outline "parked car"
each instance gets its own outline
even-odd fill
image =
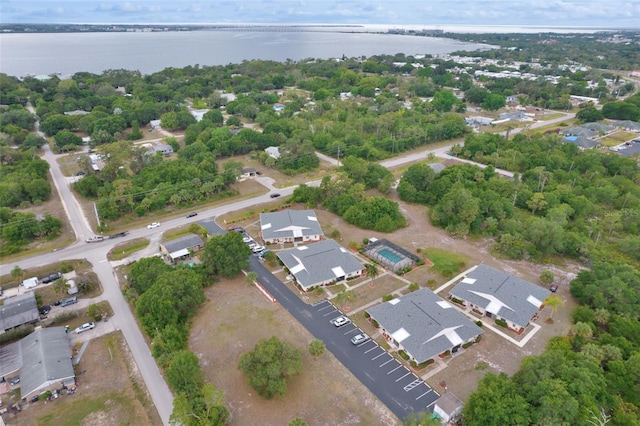
[[[351,323],[351,320],[344,316],[339,316],[341,317],[334,318],[334,319],[330,321],[333,325],[337,327],[341,327],[350,323]]]
[[[39,308],[39,314],[42,315],[46,315],[50,312],[51,308],[51,306],[49,305],[44,305]]]
[[[362,333],[355,336],[351,339],[352,344],[357,345],[365,342],[369,340],[369,336],[363,333]]]
[[[8,380],[9,384],[14,385],[18,385],[16,384],[20,383],[20,379],[19,375]]]
[[[269,196],[272,198],[276,198],[281,196],[281,194],[279,193],[274,193]]]
[[[60,304],[61,307],[65,307],[77,303],[77,298],[78,297],[74,296],[63,300]]]
[[[550,291],[555,293],[557,291],[558,287],[558,285],[556,284],[552,284],[550,287]]]
[[[228,228],[229,231],[233,231],[242,232],[245,230],[242,227],[238,226],[232,226]]]
[[[153,229],[156,228],[160,226],[160,222],[154,222],[150,224],[146,227],[149,229]]]
[[[62,277],[62,273],[60,272],[55,272],[55,273],[42,277],[41,280],[43,284],[50,283]]]
[[[90,330],[94,328],[95,328],[95,324],[93,322],[90,322],[83,324],[75,329],[75,333],[78,334],[82,333],[82,332]]]
[[[185,217],[190,218],[197,216],[199,214],[196,212],[192,212],[188,214],[186,214],[188,215]]]
[[[0,296],[4,295],[3,294],[3,289],[0,285]]]
[[[258,245],[252,248],[253,253],[257,253],[262,251],[266,248],[264,246]]]

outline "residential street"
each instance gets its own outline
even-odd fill
[[[88,259],[104,288],[104,293],[93,301],[107,300],[111,304],[114,314],[109,320],[114,328],[122,331],[157,409],[165,425],[169,425],[173,396],[158,368],[130,309],[121,292],[112,267],[123,262],[107,262],[107,254],[115,245],[137,238],[149,238],[153,243],[143,253],[148,255],[157,249],[161,232],[196,221],[203,217],[219,216],[230,212],[253,208],[257,205],[273,201],[269,195],[277,191],[284,197],[291,195],[295,186],[275,190],[272,179],[265,176],[255,179],[269,189],[269,193],[198,212],[200,216],[192,218],[181,217],[162,222],[161,227],[154,229],[141,228],[131,229],[126,237],[90,244],[83,242],[86,238],[95,235],[89,224],[56,160],[56,156],[45,144],[43,157],[49,162],[52,179],[57,189],[76,238],[75,242],[66,248],[32,257],[0,264],[2,274],[7,274],[17,264],[24,270],[68,259]],[[407,401],[401,400],[388,393],[382,378],[366,370],[357,358],[353,358],[352,347],[345,349],[343,339],[334,341],[325,334],[336,330],[316,324],[315,317],[298,297],[283,286],[272,282],[262,266],[253,256],[252,265],[265,281],[263,285],[268,286],[283,306],[291,312],[310,332],[326,341],[327,346],[342,363],[346,366],[397,415],[406,414],[418,406],[422,406],[428,398],[420,401],[413,407],[409,403],[412,396],[407,392]],[[389,168],[425,159],[431,151],[439,158],[454,159],[446,153],[451,149],[452,143],[438,148],[384,161],[382,165]],[[572,113],[567,116],[541,123],[542,126],[572,118]],[[512,176],[509,171],[500,171],[503,175]],[[319,185],[319,180],[307,184],[315,186]],[[139,258],[141,253],[137,253],[130,260]],[[32,107],[28,104],[29,111],[34,112]],[[42,135],[36,122],[38,134]],[[515,128],[510,134],[517,133]]]

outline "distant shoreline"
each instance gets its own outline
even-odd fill
[[[18,23],[0,23],[0,34],[7,34],[50,33],[135,32],[178,32],[191,31],[288,32],[332,32],[389,34],[424,35],[462,34],[469,33],[534,34],[539,33],[560,34],[583,33],[618,32],[639,32],[640,28],[577,27],[564,26],[558,27],[503,25],[459,25],[451,24],[441,25],[435,24],[431,25],[355,24],[306,24],[302,23],[294,24],[217,23],[164,24],[160,23],[135,24],[40,24]]]

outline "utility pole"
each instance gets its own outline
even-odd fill
[[[340,147],[337,147],[337,158],[338,166],[340,166]]]

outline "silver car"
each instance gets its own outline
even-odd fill
[[[367,341],[370,339],[366,334],[362,333],[355,336],[351,339],[352,344],[357,345],[358,345]]]
[[[348,318],[344,316],[340,316],[330,321],[333,325],[337,327],[341,327],[347,324],[351,323],[351,322]]]

